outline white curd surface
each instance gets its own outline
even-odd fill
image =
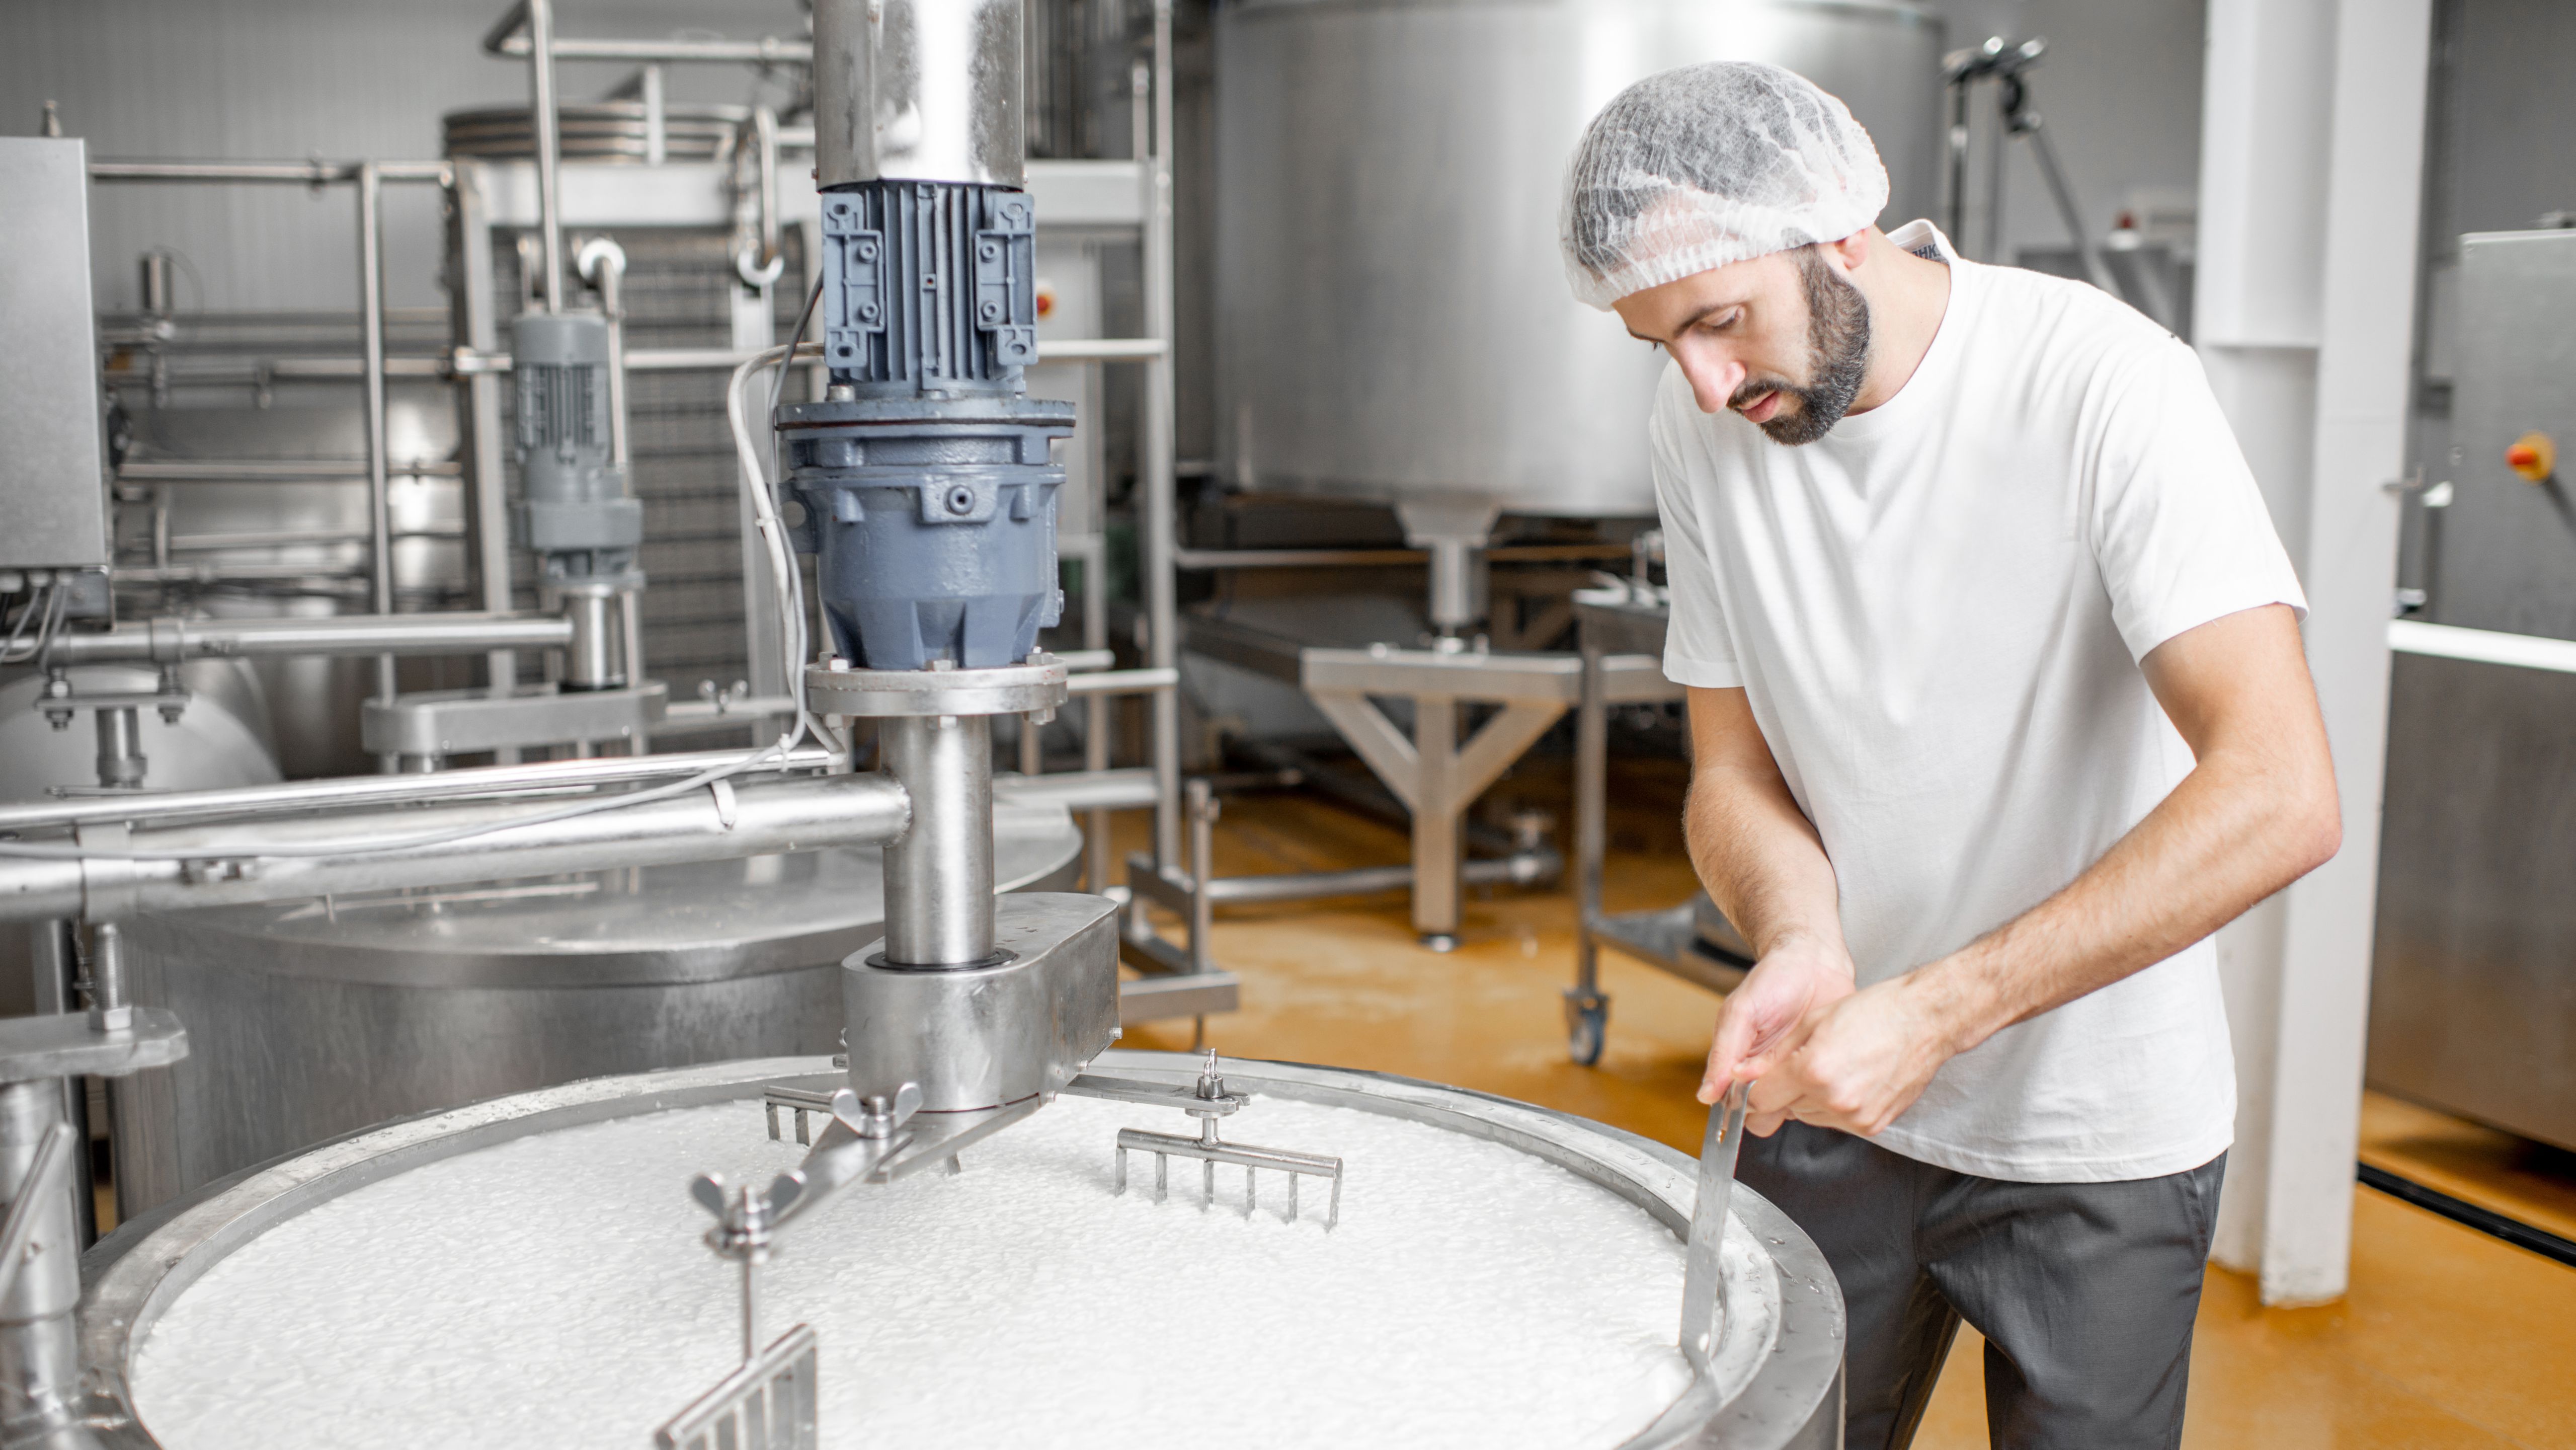
[[[1067,1097],[965,1154],[963,1175],[927,1172],[890,1187],[859,1186],[790,1227],[764,1277],[764,1342],[802,1320],[818,1330],[822,1444],[872,1450],[935,1446],[1138,1447],[1611,1447],[1645,1427],[1688,1383],[1675,1340],[1684,1250],[1673,1234],[1612,1193],[1511,1148],[1365,1112],[1261,1098],[1223,1125],[1227,1138],[1345,1158],[1341,1225],[1323,1231],[1324,1184],[1302,1185],[1303,1222],[1284,1223],[1285,1179],[1262,1174],[1260,1217],[1242,1218],[1242,1170],[1219,1168],[1217,1210],[1198,1207],[1199,1164],[1173,1159],[1171,1201],[1153,1203],[1151,1155],[1132,1155],[1129,1195],[1110,1194],[1116,1128],[1193,1132],[1195,1122],[1169,1110]],[[436,1162],[351,1193],[280,1225],[212,1268],[148,1332],[133,1373],[144,1426],[172,1450],[363,1446],[647,1447],[654,1428],[739,1363],[738,1271],[700,1243],[711,1219],[685,1195],[687,1177],[706,1168],[764,1183],[804,1150],[769,1140],[756,1099],[575,1127]],[[1727,1249],[1740,1304],[1777,1293],[1738,1224]],[[1758,1360],[1768,1339],[1730,1355]]]

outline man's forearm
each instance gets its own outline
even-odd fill
[[[1837,884],[1820,839],[1775,772],[1723,766],[1695,770],[1685,810],[1686,837],[1696,872],[1718,906],[1761,957],[1792,938],[1812,937],[1841,949]]]

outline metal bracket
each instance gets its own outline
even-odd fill
[[[855,197],[825,197],[821,224],[827,243],[827,285],[837,291],[837,301],[824,318],[824,349],[828,367],[853,372],[865,366],[869,337],[884,334],[886,321],[885,246],[882,233],[865,225],[862,210]]]
[[[1034,272],[1034,224],[1032,204],[1026,196],[1002,193],[991,198],[988,220],[992,224],[976,232],[973,270],[977,328],[991,336],[996,361],[1007,366],[1027,366],[1038,361],[1035,321]]]
[[[187,1033],[175,1013],[159,1008],[134,1006],[131,1026],[109,1031],[93,1026],[86,1011],[0,1020],[0,1083],[84,1075],[114,1077],[171,1064],[188,1055]]]
[[[402,695],[389,702],[370,699],[362,709],[362,744],[369,753],[435,757],[576,740],[637,740],[667,712],[667,687],[659,680],[619,689],[574,692],[541,686],[425,692]]]

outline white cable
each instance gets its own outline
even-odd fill
[[[775,506],[774,493],[745,414],[744,384],[769,367],[783,367],[796,357],[821,357],[820,345],[801,342],[765,350],[737,367],[726,388],[727,417],[736,445],[741,478],[771,565],[774,603],[780,617],[789,691],[796,705],[798,726],[826,743],[831,738],[808,708],[804,671],[808,650],[801,576]]]

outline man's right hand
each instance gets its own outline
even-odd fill
[[[1698,1098],[1711,1105],[1734,1083],[1756,1080],[1800,1045],[1821,1010],[1855,991],[1855,967],[1841,943],[1798,936],[1773,943],[1740,985],[1724,999]],[[1759,1136],[1771,1135],[1783,1120],[1779,1115],[1748,1116],[1747,1127]]]

